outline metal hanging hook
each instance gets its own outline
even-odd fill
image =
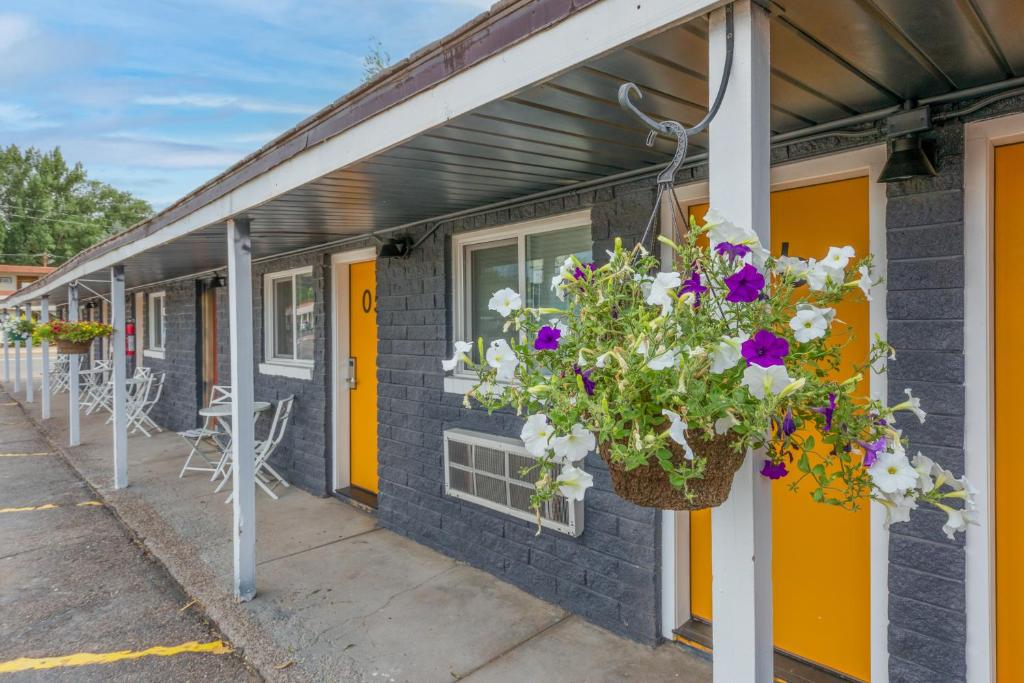
[[[716,96],[707,113],[698,123],[688,128],[674,120],[657,121],[639,109],[634,100],[638,102],[643,99],[643,93],[637,85],[631,82],[623,83],[618,90],[618,101],[624,110],[631,113],[649,129],[646,139],[646,145],[651,147],[659,134],[676,139],[676,149],[672,159],[657,177],[659,191],[652,214],[641,239],[641,244],[645,243],[655,217],[658,213],[663,189],[671,190],[674,185],[675,176],[685,160],[688,148],[688,137],[705,130],[717,113],[724,98],[731,72],[734,48],[734,31],[733,4],[725,7],[726,17],[726,51],[721,81]]]

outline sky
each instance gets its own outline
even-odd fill
[[[488,7],[490,0],[6,0],[0,3],[0,145],[34,146],[45,150],[59,146],[69,162],[81,161],[91,177],[114,185],[163,208],[359,84],[362,79],[362,60],[374,40],[379,40],[394,62],[453,30]]]

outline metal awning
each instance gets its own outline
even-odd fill
[[[707,19],[701,16],[591,58],[539,83],[474,108],[380,152],[326,172],[251,209],[254,258],[260,259],[379,232],[633,173],[652,172],[669,160],[675,144],[659,139],[650,149],[644,145],[646,129],[619,108],[615,94],[620,83],[634,81],[644,92],[643,108],[656,118],[694,124],[708,107]],[[1024,71],[1024,19],[1015,0],[789,0],[767,3],[772,13],[772,131],[788,137],[865,114],[890,111],[908,100],[953,97],[966,89],[993,84],[1011,85]],[[123,260],[128,288],[226,267],[225,224],[215,222]],[[244,175],[251,178],[287,159],[299,133],[308,137],[330,122],[328,109],[279,139],[223,178]],[[13,297],[17,303],[46,291],[74,266],[88,279],[105,280],[109,274],[102,268],[89,272],[88,264],[102,254],[130,244],[136,233],[130,233],[109,249],[103,244]],[[416,56],[408,66],[393,71],[366,95],[381,98],[380,88],[402,89],[415,77]],[[508,2],[493,10],[484,27],[497,33],[501,19],[525,2]],[[201,207],[211,188],[168,210],[185,217]],[[532,26],[533,34],[505,37],[508,44],[533,40],[548,28]],[[613,0],[580,3],[559,22]],[[691,155],[705,152],[708,138],[705,133],[691,140]],[[52,304],[66,301],[66,286],[48,292]],[[162,229],[156,223],[136,229],[141,238]],[[458,40],[474,38],[471,25]],[[90,283],[93,288],[105,293],[104,284]],[[348,99],[344,106],[358,106],[359,100]],[[446,58],[457,59],[449,46]],[[532,6],[555,5],[538,0]]]

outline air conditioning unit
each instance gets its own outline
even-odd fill
[[[535,521],[536,517],[530,505],[530,498],[539,472],[535,469],[524,475],[524,470],[534,465],[537,459],[528,453],[520,440],[461,429],[451,429],[444,432],[445,493],[450,496],[475,503],[524,520]],[[553,499],[542,505],[541,522],[544,527],[575,537],[583,533],[583,501],[571,501],[557,494]]]

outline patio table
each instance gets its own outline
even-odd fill
[[[203,417],[212,417],[216,418],[228,439],[222,442],[218,438],[216,442],[221,448],[221,457],[210,480],[214,480],[224,472],[224,468],[230,456],[231,437],[232,433],[230,419],[231,421],[233,402],[227,401],[214,404],[199,410],[199,415]],[[269,409],[272,404],[265,401],[253,401],[254,420],[258,420],[261,413]]]

